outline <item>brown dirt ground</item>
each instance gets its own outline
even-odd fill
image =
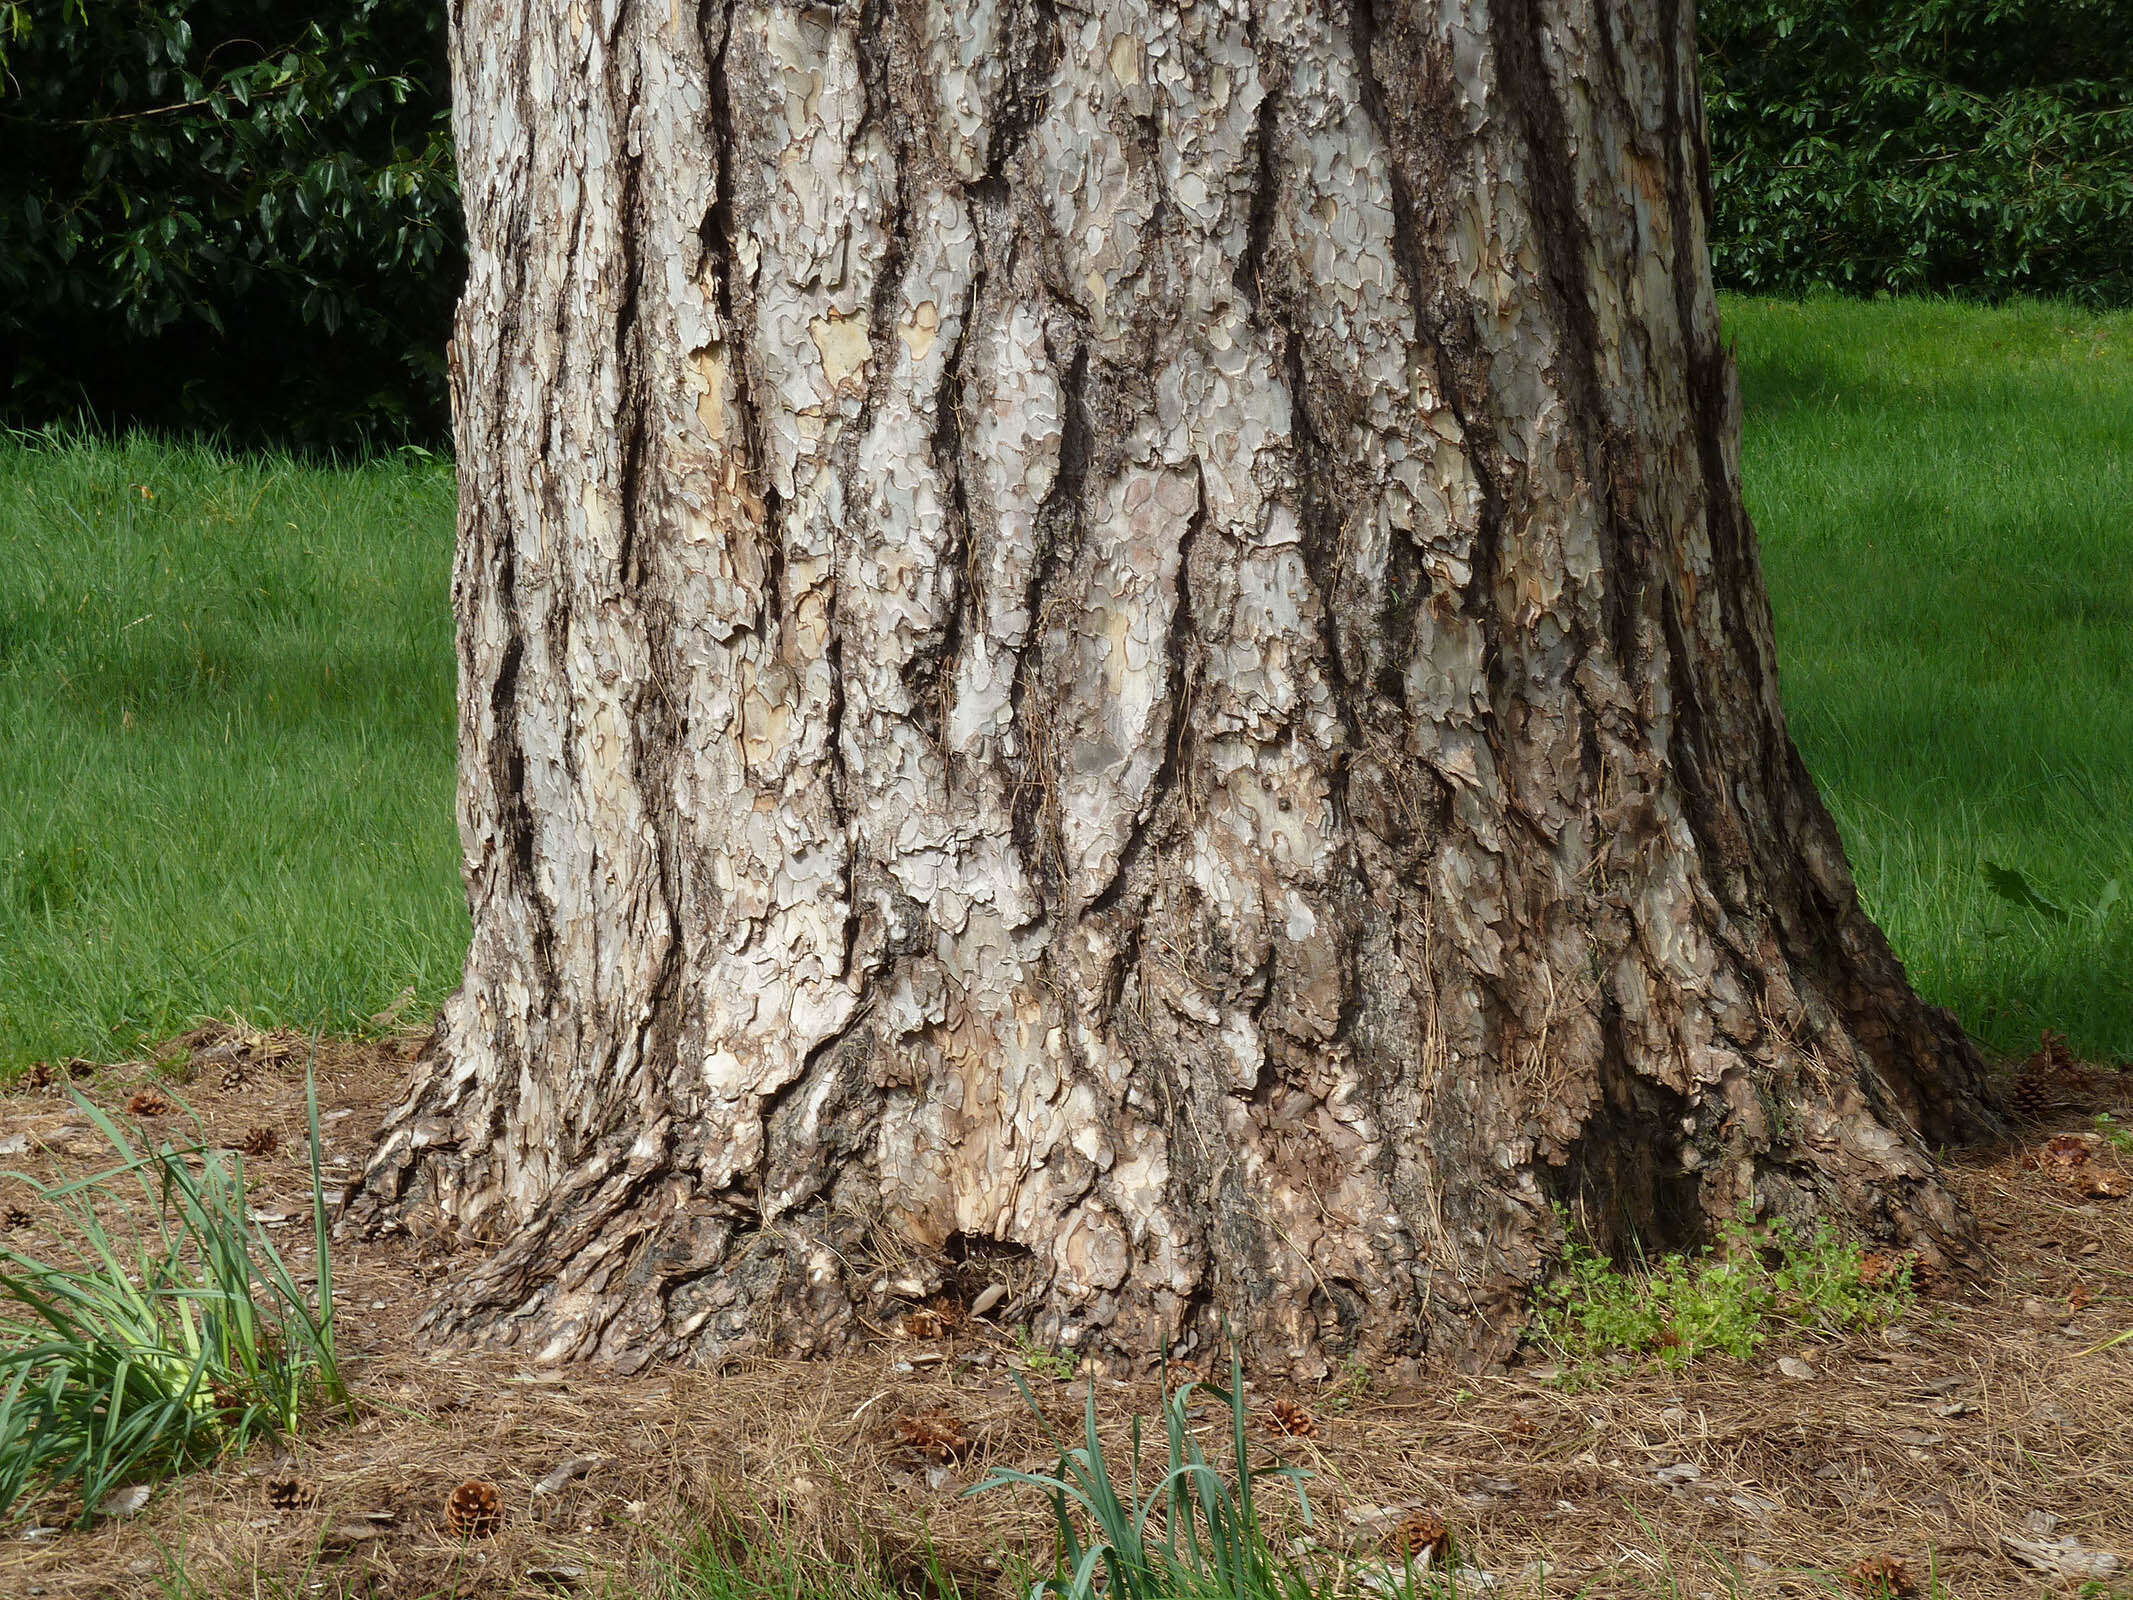
[[[1772,1342],[1758,1359],[1609,1371],[1603,1385],[1569,1388],[1532,1366],[1480,1377],[1447,1372],[1351,1373],[1324,1387],[1253,1393],[1258,1448],[1307,1469],[1319,1537],[1371,1550],[1404,1514],[1435,1511],[1498,1595],[1827,1595],[1861,1559],[1894,1554],[1959,1597],[2078,1593],[2080,1582],[2022,1565],[2005,1540],[2075,1539],[2133,1562],[2133,1343],[2095,1348],[2133,1323],[2133,1201],[2088,1198],[2035,1163],[2050,1134],[2087,1130],[2094,1110],[2126,1107],[2133,1078],[2092,1073],[2084,1104],[2063,1105],[2006,1150],[1955,1157],[1954,1181],[1982,1222],[1992,1259],[1980,1281],[1943,1283],[1891,1327],[1837,1338]],[[356,1416],[159,1487],[141,1515],[70,1532],[63,1498],[31,1505],[0,1533],[0,1597],[162,1595],[175,1551],[197,1595],[368,1595],[626,1593],[672,1543],[706,1528],[774,1524],[788,1543],[841,1560],[871,1550],[895,1571],[916,1572],[927,1546],[968,1592],[1005,1594],[1017,1550],[1048,1559],[1047,1509],[1028,1494],[959,1495],[996,1464],[1043,1470],[1055,1452],[1012,1380],[1026,1364],[1011,1327],[954,1314],[840,1361],[665,1371],[625,1379],[585,1369],[536,1370],[515,1353],[426,1350],[412,1333],[431,1284],[454,1269],[443,1241],[403,1238],[341,1246],[335,1267]],[[303,1074],[309,1041],[209,1027],[172,1044],[162,1060],[94,1069],[78,1086],[115,1111],[154,1073],[170,1080],[219,1142],[272,1126],[282,1149],[254,1163],[261,1212],[294,1214],[276,1240],[293,1262],[306,1260]],[[325,1044],[318,1056],[330,1183],[351,1175],[419,1040]],[[39,1176],[86,1170],[105,1153],[59,1087],[0,1098],[0,1136],[26,1132],[30,1149],[7,1163]],[[1025,1373],[1052,1421],[1074,1431],[1091,1386],[1109,1433],[1157,1404],[1152,1383]],[[442,1521],[452,1488],[477,1477],[500,1487],[505,1521],[496,1535],[462,1543]],[[314,1506],[274,1511],[264,1485],[294,1475],[317,1487]],[[1276,1400],[1307,1410],[1317,1431],[1299,1439],[1270,1426]],[[920,1417],[950,1417],[962,1440],[930,1458]],[[534,1490],[559,1463],[584,1455],[599,1462],[555,1493]],[[2126,1158],[2093,1141],[2091,1168],[2124,1176]],[[29,1197],[11,1182],[0,1209]]]

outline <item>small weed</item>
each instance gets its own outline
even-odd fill
[[[1071,1349],[1047,1349],[1037,1344],[1025,1328],[1017,1332],[1018,1353],[1028,1371],[1037,1376],[1062,1381],[1072,1380],[1078,1370],[1080,1355]]]
[[[1901,1268],[1870,1283],[1862,1272],[1863,1251],[1822,1225],[1805,1235],[1782,1217],[1759,1229],[1744,1220],[1726,1225],[1717,1246],[1695,1255],[1669,1254],[1647,1270],[1626,1272],[1602,1254],[1574,1241],[1566,1248],[1559,1277],[1539,1293],[1530,1338],[1576,1367],[1610,1355],[1653,1356],[1673,1366],[1710,1351],[1750,1358],[1776,1327],[1825,1333],[1889,1318],[1910,1296],[1909,1268]]]
[[[1347,1413],[1370,1392],[1374,1380],[1370,1369],[1360,1356],[1352,1354],[1340,1361],[1333,1378],[1320,1398],[1319,1404],[1325,1411],[1338,1415]]]
[[[2094,1119],[2095,1129],[2112,1149],[2122,1155],[2133,1155],[2133,1131],[2123,1127],[2110,1113],[2098,1113]]]
[[[163,1144],[139,1154],[111,1117],[76,1092],[75,1100],[118,1154],[117,1166],[71,1183],[50,1186],[16,1173],[73,1236],[56,1259],[41,1259],[0,1244],[0,1515],[35,1486],[78,1485],[83,1526],[116,1488],[142,1483],[260,1435],[293,1431],[313,1397],[346,1403],[336,1354],[315,1084],[310,1093],[313,1215],[318,1271],[316,1307],[247,1212],[243,1157],[235,1152]],[[146,1206],[129,1208],[122,1192],[136,1186]]]

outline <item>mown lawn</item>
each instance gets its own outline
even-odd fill
[[[1861,890],[1923,992],[1954,1009],[1974,1034],[2005,1053],[2034,1049],[2040,1028],[2056,1028],[2092,1057],[2133,1057],[2133,315],[2098,316],[2044,303],[1988,311],[1927,302],[1728,302],[1727,324],[1738,344],[1747,416],[1743,466],[1777,614],[1784,695],[1795,737],[1841,824]],[[1990,866],[2016,871],[2059,915],[2017,906],[1992,886]]]
[[[415,459],[333,470],[136,441],[115,447],[0,445],[0,993],[0,1072],[45,1057],[109,1057],[213,1014],[358,1030],[409,985],[432,1003],[454,983],[466,940],[453,815],[454,668],[448,596],[454,495],[448,467]]]
[[[453,983],[465,937],[452,814],[451,481],[444,466],[412,458],[337,470],[135,441],[117,447],[21,441],[0,445],[0,1073],[41,1057],[114,1055],[210,1015],[361,1031],[409,985],[427,1007]],[[1922,987],[2000,1051],[2025,1051],[2051,1026],[2093,1056],[2133,1055],[2133,320],[2039,304],[1991,311],[1929,303],[1727,302],[1749,405],[1745,471],[1774,592],[1792,727],[1843,826],[1863,891]],[[2023,908],[1994,891],[1987,864],[2018,872],[2055,911]]]

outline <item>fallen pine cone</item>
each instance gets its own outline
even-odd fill
[[[1907,1269],[1915,1275],[1917,1268],[1917,1257],[1911,1252],[1869,1252],[1862,1256],[1859,1266],[1859,1281],[1862,1286],[1893,1286]]]
[[[30,1226],[34,1220],[32,1213],[21,1206],[9,1205],[0,1214],[0,1227],[11,1230]]]
[[[2078,1283],[2067,1294],[2067,1304],[2070,1311],[2077,1312],[2085,1309],[2091,1304],[2092,1295],[2086,1285]]]
[[[37,1061],[25,1072],[21,1081],[23,1088],[33,1091],[41,1091],[50,1087],[55,1079],[54,1070],[48,1061]]]
[[[1397,1525],[1389,1539],[1390,1547],[1404,1559],[1423,1564],[1441,1563],[1449,1556],[1451,1545],[1450,1531],[1441,1519],[1432,1512],[1418,1511],[1408,1516]]]
[[[1850,1573],[1854,1584],[1870,1600],[1896,1600],[1916,1594],[1915,1585],[1905,1560],[1892,1556],[1878,1556],[1864,1559],[1854,1565]]]
[[[2123,1175],[2103,1170],[2092,1160],[2099,1146],[2086,1135],[2062,1134],[2053,1137],[2028,1159],[2038,1170],[2056,1181],[2077,1188],[2087,1199],[2123,1199],[2133,1187]]]
[[[445,1521],[452,1532],[466,1539],[486,1537],[496,1532],[502,1523],[502,1504],[499,1492],[493,1483],[471,1479],[452,1491],[445,1508]]]
[[[128,1114],[138,1117],[155,1117],[167,1114],[174,1108],[168,1098],[153,1088],[136,1091],[125,1104]]]
[[[265,1499],[270,1508],[277,1510],[290,1510],[307,1508],[315,1503],[318,1497],[317,1487],[301,1477],[269,1478],[264,1487]]]
[[[1271,1403],[1269,1425],[1277,1432],[1291,1437],[1308,1438],[1318,1433],[1318,1424],[1308,1409],[1297,1403],[1286,1399],[1276,1399]]]
[[[93,1076],[97,1070],[97,1064],[85,1058],[75,1057],[64,1062],[64,1069],[70,1078],[81,1079]]]
[[[946,1411],[934,1411],[899,1418],[896,1426],[899,1439],[903,1445],[942,1463],[954,1461],[969,1453],[974,1446],[961,1421]]]
[[[2081,1184],[2083,1193],[2090,1199],[2122,1199],[2133,1191],[2133,1185],[2122,1175],[2092,1170],[2085,1174]]]
[[[936,1340],[945,1337],[953,1331],[960,1319],[958,1313],[953,1309],[937,1305],[913,1310],[901,1319],[900,1332],[904,1338],[921,1341]]]
[[[278,1146],[279,1135],[273,1128],[261,1126],[249,1129],[239,1142],[238,1147],[243,1154],[249,1157],[262,1157],[272,1154]]]
[[[2037,1161],[2040,1167],[2063,1181],[2070,1181],[2072,1175],[2090,1162],[2092,1152],[2086,1139],[2079,1135],[2061,1134],[2052,1137],[2038,1154]]]
[[[2010,1093],[2008,1103],[2010,1112],[2019,1120],[2035,1122],[2042,1119],[2051,1107],[2052,1093],[2047,1077],[2041,1073],[2026,1068],[2017,1076]]]
[[[1173,1395],[1188,1384],[1203,1387],[1212,1383],[1212,1362],[1204,1357],[1197,1359],[1170,1359],[1165,1362],[1166,1395]]]
[[[219,1080],[220,1086],[225,1091],[241,1088],[248,1082],[248,1075],[242,1064],[233,1064],[224,1071]]]
[[[2038,1121],[2059,1103],[2079,1072],[2078,1063],[2062,1035],[2046,1029],[2041,1036],[2040,1049],[2019,1068],[2009,1096],[2009,1109],[2021,1120]]]

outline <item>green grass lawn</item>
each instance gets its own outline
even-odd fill
[[[439,465],[403,460],[338,471],[136,442],[115,446],[0,444],[0,1011],[0,1072],[44,1056],[115,1054],[214,1014],[358,1030],[408,984],[430,1005],[453,983],[466,936],[452,818],[451,479]],[[2025,1051],[2048,1025],[2094,1055],[2133,1055],[2133,319],[2038,305],[1988,311],[1928,303],[1726,302],[1748,398],[1746,474],[1775,598],[1792,727],[1842,824],[1864,894],[1923,989],[1999,1050]],[[2020,871],[2064,916],[2022,909],[1993,892],[1986,863]]]
[[[1776,608],[1784,696],[1794,735],[1840,822],[1861,890],[1922,992],[1954,1009],[1972,1033],[2004,1052],[2028,1051],[2049,1026],[2095,1057],[2133,1057],[2133,315],[2098,316],[2043,303],[1989,311],[1928,302],[1726,302],[1725,320],[1738,345],[1747,417],[1743,467]],[[1987,863],[2019,871],[2064,919],[2020,908],[1992,890]]]
[[[454,496],[448,468],[420,461],[328,470],[135,441],[121,447],[0,445],[0,975],[0,1072],[46,1056],[109,1056],[212,1015],[357,1029],[409,984],[432,1002],[454,983],[467,938],[453,818],[454,669],[448,595]]]

